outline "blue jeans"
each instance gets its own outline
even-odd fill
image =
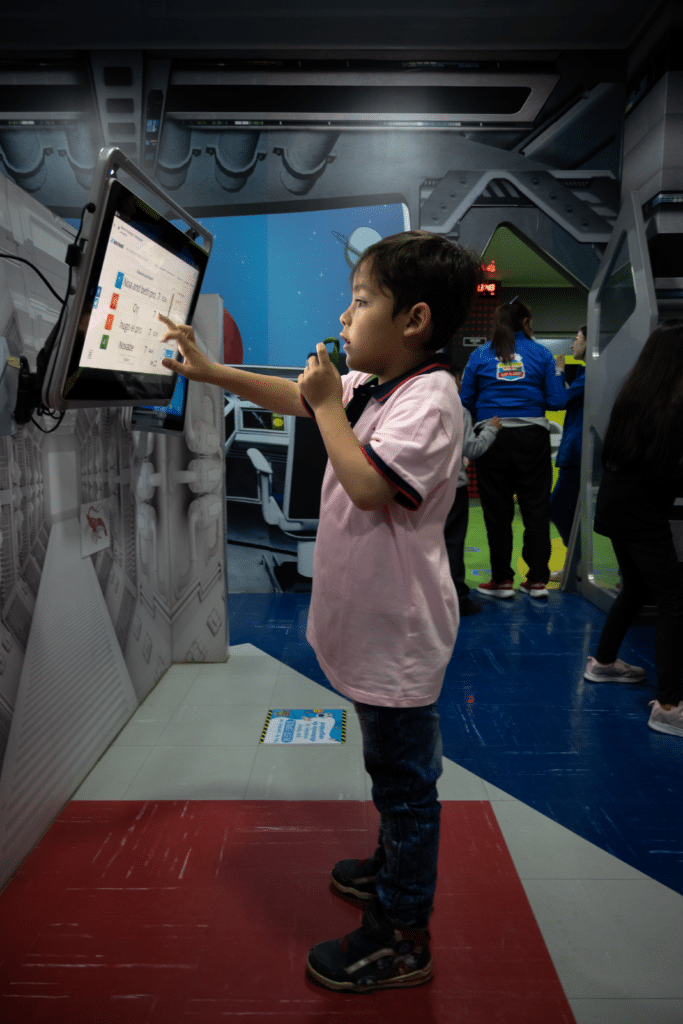
[[[442,772],[442,743],[437,705],[401,708],[355,703],[363,736],[364,763],[373,783],[373,800],[380,814],[379,845],[375,855],[382,865],[375,877],[377,893],[387,918],[395,927],[427,929],[436,886],[440,815],[436,783]]]

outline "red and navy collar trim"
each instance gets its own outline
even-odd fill
[[[410,379],[437,371],[445,371],[450,372],[450,364],[446,361],[437,357],[432,357],[404,374],[381,385],[377,383],[377,376],[371,376],[353,389],[353,394],[346,407],[347,417],[352,427],[357,422],[369,401],[371,397],[381,404],[387,400],[391,395]],[[315,414],[303,395],[300,395],[304,407],[310,416],[315,420]]]
[[[372,398],[381,403],[385,402],[396,390],[410,379],[440,370],[450,371],[450,367],[448,362],[437,357],[432,357],[398,377],[383,384],[370,384],[375,378],[370,377],[360,386],[365,388],[369,383],[372,387]]]

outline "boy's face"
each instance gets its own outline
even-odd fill
[[[367,262],[361,265],[354,275],[351,306],[339,317],[343,327],[342,336],[349,369],[378,375],[380,383],[392,380],[416,364],[414,353],[405,346],[404,330],[411,318],[410,312],[400,313],[393,319],[394,297],[382,290],[373,277]]]

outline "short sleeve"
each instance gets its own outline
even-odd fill
[[[462,449],[462,410],[456,384],[452,376],[443,373],[424,375],[392,397],[385,412],[373,431],[370,441],[362,446],[365,457],[397,492],[395,498],[398,503],[411,510],[418,509],[424,500],[434,489],[447,480],[459,468]]]

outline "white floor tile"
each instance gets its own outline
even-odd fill
[[[216,666],[207,666],[200,672],[185,696],[183,704],[236,704],[240,705],[270,703],[274,688],[278,671],[278,662],[268,657],[245,656],[232,658],[226,665]]]
[[[521,880],[568,999],[666,999],[679,1000],[683,998],[683,973],[681,969],[681,937],[683,933],[683,896],[648,878],[641,880]]]
[[[157,742],[159,746],[173,747],[186,746],[192,747],[245,745],[254,747],[259,744],[267,712],[266,706],[250,705],[198,705],[182,704],[168,722]]]
[[[175,710],[182,702],[185,695],[191,687],[198,673],[200,666],[193,663],[193,665],[173,665],[150,692],[141,705],[142,708],[159,707],[166,709]]]
[[[649,999],[616,1000],[608,999],[593,1000],[588,999],[570,999],[569,1003],[577,1024],[681,1024],[683,1020],[683,1000]]]
[[[516,868],[522,879],[647,879],[644,874],[519,801],[503,800],[492,804],[497,819]]]
[[[485,780],[482,780],[487,793],[487,797],[492,803],[498,801],[514,801],[517,799],[503,790],[490,783]]]
[[[153,746],[138,746],[130,747],[113,745],[106,752],[81,785],[73,797],[74,800],[117,800],[124,799],[124,795],[140,769],[153,750]]]
[[[283,666],[278,675],[273,695],[275,706],[289,708],[295,707],[344,708],[353,709],[353,704],[340,695],[327,689],[290,668]]]
[[[257,750],[252,746],[155,746],[123,796],[125,800],[175,800],[186,799],[209,800],[243,800]]]
[[[343,745],[336,746],[326,745],[277,745],[263,745],[257,753],[245,798],[257,800],[366,800],[365,772],[358,747]]]
[[[488,800],[486,788],[482,779],[444,756],[443,761],[443,772],[437,783],[439,800]]]
[[[139,709],[116,738],[113,747],[146,746],[151,747],[158,741],[174,712],[159,705]]]

